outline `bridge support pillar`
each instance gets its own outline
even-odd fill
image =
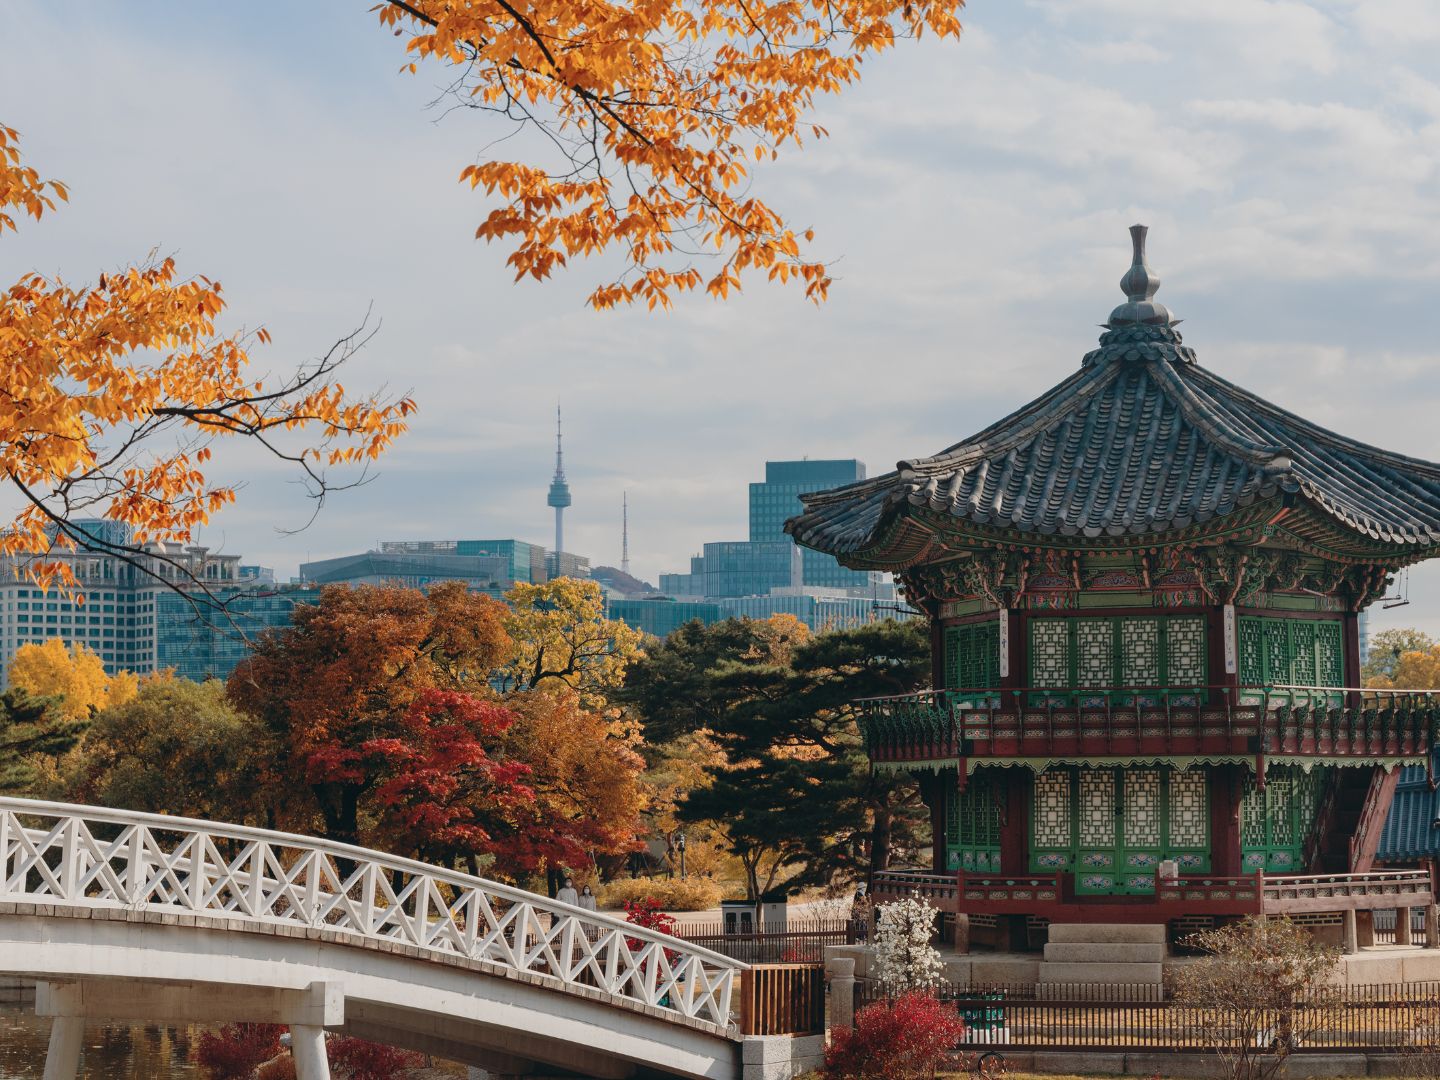
[[[325,1028],[307,1025],[291,1025],[291,1052],[295,1063],[297,1080],[330,1080],[331,1076],[325,1046]]]
[[[78,1073],[84,1037],[85,1019],[79,1016],[58,1016],[53,1019],[43,1076],[43,1080],[75,1080]]]

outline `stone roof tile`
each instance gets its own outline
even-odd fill
[[[1257,501],[1287,494],[1304,500],[1343,530],[1389,545],[1411,548],[1440,545],[1440,466],[1379,449],[1325,430],[1207,371],[1197,363],[1166,310],[1140,295],[1159,283],[1144,265],[1142,232],[1128,283],[1143,285],[1113,314],[1097,349],[1086,355],[1079,371],[1034,401],[973,436],[930,457],[900,461],[893,472],[827,492],[802,497],[806,510],[786,525],[801,544],[837,555],[884,560],[882,535],[896,520],[922,509],[960,521],[1041,536],[1147,538],[1222,518]]]

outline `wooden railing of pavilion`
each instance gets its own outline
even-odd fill
[[[1421,759],[1428,756],[1440,718],[1440,692],[1270,685],[1266,686],[1110,687],[1021,687],[931,691],[858,700],[861,729],[873,762],[933,761],[937,759],[1122,755],[1190,756],[1207,754]]]
[[[1359,874],[1263,875],[1187,875],[1158,879],[1154,894],[1128,897],[1122,901],[1140,917],[1147,907],[1182,905],[1187,914],[1240,915],[1391,909],[1425,906],[1436,901],[1428,871],[1403,870]],[[878,902],[910,896],[926,899],[941,912],[979,914],[1025,914],[1054,905],[1078,902],[1073,891],[1073,876],[1069,871],[1023,875],[986,875],[963,872],[887,871],[875,874],[871,892]],[[1114,897],[1081,897],[1078,903],[1115,903]]]

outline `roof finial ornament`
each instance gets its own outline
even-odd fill
[[[1132,265],[1120,282],[1120,286],[1128,301],[1113,310],[1106,325],[1112,328],[1127,325],[1148,325],[1169,326],[1177,322],[1166,307],[1153,299],[1161,283],[1160,279],[1148,266],[1145,259],[1145,242],[1149,227],[1138,224],[1130,227],[1133,251]]]

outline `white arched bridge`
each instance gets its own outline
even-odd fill
[[[328,1078],[323,1039],[328,1029],[436,1054],[503,1074],[567,1073],[618,1080],[637,1076],[739,1079],[753,1053],[731,1011],[748,965],[690,943],[505,885],[352,846],[238,826],[92,807],[0,797],[0,972],[37,979],[36,1012],[54,1017],[44,1080],[71,1080],[77,1073],[86,1019],[210,1022],[255,1021],[289,1025],[300,1080]]]

